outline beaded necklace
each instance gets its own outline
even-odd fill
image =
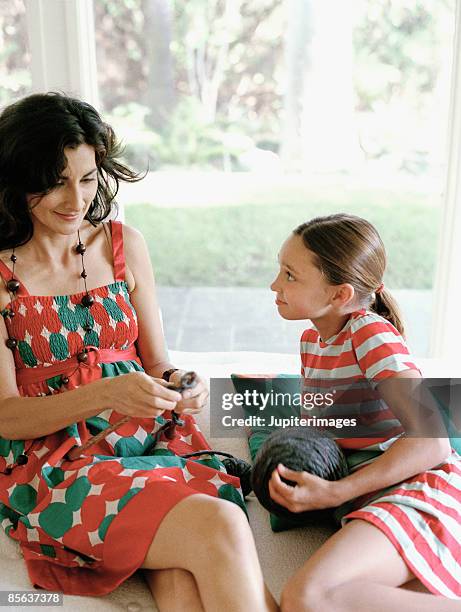
[[[86,245],[81,241],[80,232],[78,229],[78,242],[75,248],[75,252],[81,256],[82,269],[80,276],[83,280],[85,289],[85,293],[80,302],[80,303],[86,310],[86,319],[85,323],[82,327],[85,332],[91,331],[92,327],[90,323],[90,309],[94,302],[93,296],[88,292],[87,285],[87,273],[85,267],[84,257],[86,250]],[[17,261],[17,257],[14,246],[10,259],[12,263],[12,275],[10,280],[6,282],[6,286],[10,299],[10,307],[4,313],[5,317],[13,318],[15,315],[15,305],[17,297],[17,293],[20,288],[20,283],[15,277],[15,266]],[[84,340],[84,347],[77,355],[77,360],[82,363],[86,362],[88,358],[86,345]],[[16,338],[9,336],[6,342],[6,346],[12,351],[17,348],[18,342]],[[63,376],[62,379],[63,385],[69,382],[67,377]]]
[[[209,450],[203,450],[197,452],[181,455],[185,459],[206,456],[220,455],[225,457],[223,463],[228,474],[234,475],[241,479],[242,490],[244,497],[251,491],[251,466],[246,462],[227,453]],[[89,321],[91,307],[94,302],[93,296],[89,294],[86,281],[87,275],[84,259],[86,247],[82,242],[78,231],[78,242],[74,251],[81,256],[82,268],[80,275],[84,282],[85,293],[80,302],[87,312],[86,321],[82,328],[86,331],[91,331],[92,328]],[[83,452],[98,442],[131,418],[126,416],[121,419],[96,435],[91,437],[87,442],[80,446],[75,446],[66,453],[66,459],[75,460],[81,457]],[[15,317],[15,304],[20,287],[20,283],[15,277],[15,266],[17,259],[14,247],[10,259],[13,263],[11,280],[5,282],[10,298],[9,308],[2,312],[3,316],[11,318]],[[172,411],[171,416],[156,432],[150,451],[154,448],[162,432],[169,441],[175,437],[176,427],[185,425],[176,412]],[[197,374],[190,371],[183,374],[177,386],[169,384],[169,387],[181,393],[185,390],[194,387],[197,382]],[[6,467],[2,474],[9,475],[15,467],[27,464],[29,459],[27,451],[18,455],[14,464]],[[77,360],[82,363],[86,362],[88,358],[87,349],[84,341],[84,347],[77,355]],[[18,347],[18,341],[10,335],[5,344],[13,351]],[[66,385],[69,381],[68,377],[63,375],[61,379],[61,384]],[[165,372],[167,380],[174,369]]]
[[[84,282],[85,293],[79,303],[86,309],[86,321],[83,327],[84,331],[91,331],[92,327],[89,321],[91,307],[94,302],[93,296],[88,292],[86,279],[87,275],[84,258],[86,250],[86,246],[82,243],[78,229],[78,242],[75,248],[75,252],[81,256],[82,268],[80,275]],[[83,451],[92,446],[98,442],[124,423],[128,421],[131,417],[124,417],[119,421],[110,426],[81,446],[75,447],[67,454],[69,459],[75,459],[79,457]],[[15,278],[15,265],[17,261],[17,256],[13,247],[13,252],[10,258],[13,264],[11,279],[6,284],[7,289],[10,297],[10,307],[4,315],[13,318],[15,315],[15,306],[17,294],[20,288],[20,284],[19,280]],[[157,433],[158,434],[163,431],[168,439],[173,439],[175,435],[175,430],[177,425],[184,425],[177,415],[173,410],[171,420],[166,421]],[[179,387],[174,389],[181,392],[186,389],[192,387],[196,384],[196,374],[193,372],[188,372],[182,378]],[[88,360],[87,348],[84,344],[83,349],[76,355],[77,359],[80,363],[84,363]],[[5,344],[12,350],[16,350],[19,342],[13,337],[9,336]],[[27,463],[28,457],[24,454],[19,457],[18,465]],[[62,385],[67,385],[69,381],[68,377],[64,375],[60,377]]]
[[[94,298],[89,294],[86,281],[87,275],[84,262],[84,256],[86,249],[85,245],[82,243],[78,229],[78,242],[75,248],[75,252],[81,256],[82,264],[82,271],[80,275],[84,282],[85,293],[80,302],[82,306],[86,309],[86,320],[83,326],[85,332],[91,331],[92,327],[90,323],[90,309],[94,302]],[[17,300],[17,294],[21,285],[18,279],[15,278],[15,266],[18,259],[14,247],[10,259],[12,263],[12,274],[10,280],[5,283],[10,299],[9,307],[2,312],[2,315],[11,319],[16,315],[15,305]],[[27,465],[29,457],[24,451],[16,459],[15,466]],[[17,349],[18,345],[17,339],[9,335],[6,341],[6,346],[13,351]],[[77,355],[77,360],[82,363],[86,362],[88,358],[87,349],[84,342],[83,348]],[[67,385],[69,381],[68,377],[64,375],[61,378],[61,385]],[[6,475],[11,473],[15,465],[6,468],[2,473]]]

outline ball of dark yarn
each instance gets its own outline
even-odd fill
[[[280,463],[291,469],[298,471],[305,471],[328,480],[338,480],[348,474],[348,466],[345,456],[334,440],[314,430],[306,428],[285,428],[272,433],[262,445],[256,455],[252,473],[252,487],[260,503],[270,512],[281,517],[288,517],[300,522],[306,519],[326,518],[331,515],[331,511],[322,510],[293,513],[272,500],[269,493],[268,484],[271,476],[276,467]],[[282,479],[286,483],[294,486],[295,482]]]

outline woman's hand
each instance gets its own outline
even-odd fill
[[[193,387],[182,392],[181,399],[176,405],[175,412],[189,414],[197,414],[203,409],[207,402],[209,396],[209,392],[205,381],[199,376],[197,376],[197,384]],[[182,370],[178,370],[170,376],[170,384],[179,385],[180,378],[186,372]]]
[[[163,380],[154,378],[143,372],[133,372],[110,379],[101,379],[106,381],[106,393],[108,393],[107,404],[122,414],[133,417],[142,418],[156,417],[166,410],[176,410],[179,403],[182,399],[181,394],[169,388]]]
[[[336,482],[323,479],[304,471],[300,472],[289,469],[282,464],[279,464],[272,474],[268,486],[271,499],[275,502],[294,513],[313,510],[318,510],[333,507],[340,505],[341,501],[337,499],[335,488]],[[285,483],[281,479],[282,477],[295,482],[296,486],[291,486]]]

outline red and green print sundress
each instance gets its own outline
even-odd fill
[[[208,456],[201,460],[183,459],[179,455],[210,448],[191,415],[184,416],[184,425],[177,427],[174,440],[155,434],[169,416],[168,412],[156,418],[133,418],[86,451],[82,458],[72,461],[66,458],[67,451],[124,417],[115,410],[106,410],[95,416],[39,439],[18,441],[0,438],[0,521],[7,534],[20,543],[31,581],[36,586],[69,594],[102,595],[110,592],[139,568],[162,519],[175,504],[189,495],[200,493],[231,500],[245,509],[238,478],[228,475],[219,459]],[[119,222],[111,222],[115,282],[89,291],[95,300],[89,311],[89,327],[86,308],[80,304],[84,293],[62,296],[30,296],[22,283],[15,299],[15,317],[8,317],[8,306],[3,312],[9,336],[18,340],[14,355],[18,388],[21,396],[45,396],[66,392],[103,377],[113,377],[144,369],[136,353],[137,321],[125,280],[122,227]],[[0,273],[6,283],[11,277],[11,270],[0,262]],[[86,362],[79,362],[77,356],[84,346],[89,347]]]

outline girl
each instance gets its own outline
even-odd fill
[[[446,438],[404,437],[401,432],[415,427],[415,419],[401,390],[401,379],[421,377],[404,342],[402,321],[394,301],[383,285],[386,258],[383,244],[375,228],[364,219],[344,214],[316,218],[299,226],[283,245],[279,255],[280,271],[272,286],[280,315],[287,320],[310,319],[314,326],[304,332],[301,339],[302,374],[306,384],[313,379],[353,379],[377,389],[384,414],[372,414],[374,425],[384,418],[395,425],[396,418],[403,429],[396,435],[395,426],[389,438],[343,440],[344,447],[378,451],[376,459],[338,481],[330,482],[304,472],[296,472],[281,465],[272,473],[269,489],[272,500],[295,512],[340,506],[354,499],[354,510],[342,518],[343,528],[329,539],[288,582],[282,595],[281,608],[284,612],[307,610],[393,611],[397,609],[433,612],[459,610],[460,603],[451,600],[461,597],[461,461]],[[296,482],[294,487],[288,486],[281,478]]]
[[[218,460],[192,461],[178,455],[209,447],[190,414],[201,410],[209,394],[202,380],[183,395],[167,387],[167,380],[177,386],[182,373],[168,363],[158,311],[154,280],[146,245],[140,233],[117,222],[103,222],[112,215],[119,181],[133,181],[139,178],[118,160],[119,148],[113,132],[92,106],[62,94],[34,94],[6,108],[0,116],[0,281],[0,457],[0,520],[8,535],[20,543],[32,585],[76,595],[101,595],[112,591],[139,568],[143,568],[160,610],[276,610],[275,603],[265,589],[252,535],[247,521],[237,479],[227,474]],[[184,420],[168,438],[162,431],[173,410]],[[128,420],[95,444],[90,439],[127,416]]]

